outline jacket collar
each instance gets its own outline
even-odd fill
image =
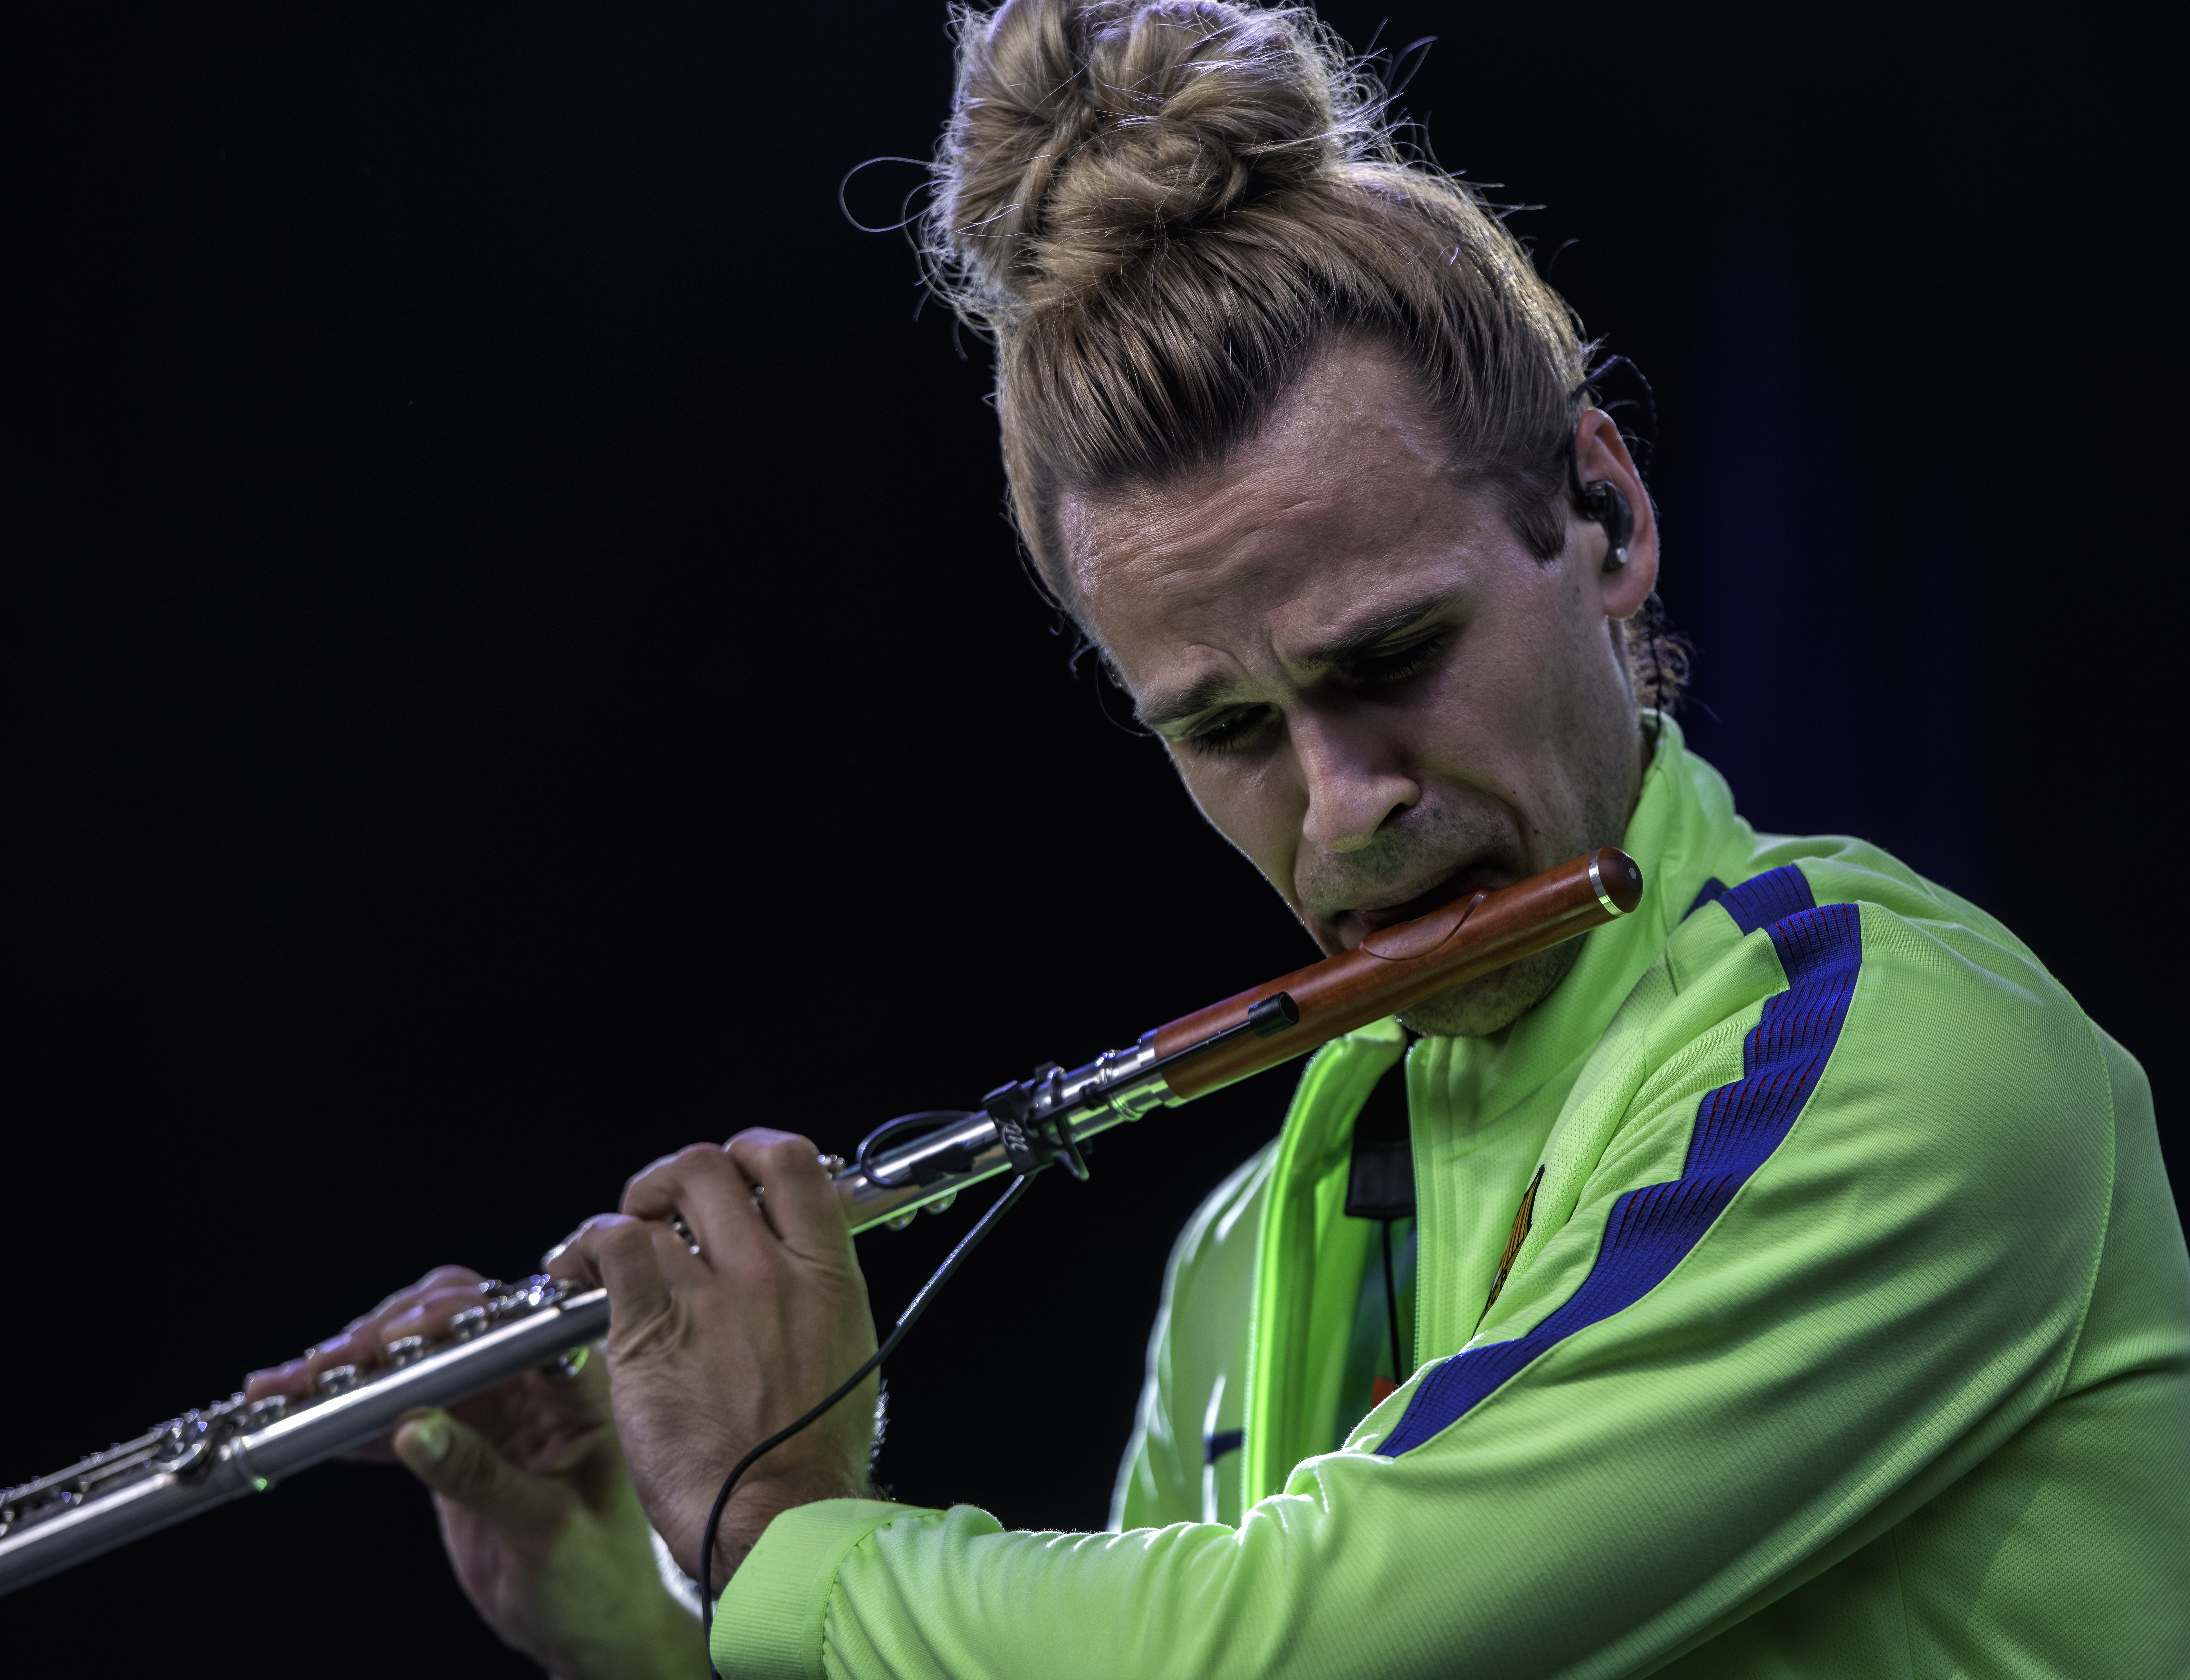
[[[1459,1134],[1490,1126],[1566,1070],[1579,1069],[1633,988],[1654,962],[1728,846],[1747,841],[1747,827],[1735,814],[1731,792],[1716,769],[1688,751],[1679,726],[1670,718],[1646,713],[1655,729],[1655,749],[1621,844],[1644,873],[1644,894],[1635,912],[1585,934],[1580,957],[1553,991],[1506,1030],[1482,1038],[1426,1038],[1417,1041],[1410,1058],[1410,1093],[1444,1108]]]

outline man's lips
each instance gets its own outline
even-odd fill
[[[1378,929],[1420,917],[1478,890],[1487,890],[1507,884],[1516,877],[1486,860],[1466,864],[1440,878],[1430,888],[1403,900],[1375,908],[1358,907],[1341,911],[1330,919],[1347,948],[1350,950]]]

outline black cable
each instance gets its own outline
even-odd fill
[[[1400,1362],[1400,1339],[1392,1244],[1392,1219],[1387,1218],[1380,1221],[1383,1265],[1393,1370],[1393,1380],[1396,1385],[1404,1383],[1408,1373]]]
[[[703,1628],[710,1672],[720,1679],[712,1660],[712,1626],[715,1594],[712,1587],[712,1561],[718,1525],[735,1484],[756,1460],[814,1422],[856,1388],[892,1354],[932,1298],[996,1220],[1023,1194],[1030,1178],[1018,1176],[959,1242],[899,1315],[888,1337],[854,1373],[809,1410],[752,1449],[730,1471],[713,1502],[703,1535],[700,1576]]]
[[[923,1110],[904,1115],[886,1121],[862,1139],[855,1153],[854,1164],[862,1174],[874,1183],[893,1188],[900,1187],[899,1181],[883,1180],[871,1166],[871,1158],[903,1132],[923,1126],[931,1134],[951,1125],[974,1118],[980,1110]]]

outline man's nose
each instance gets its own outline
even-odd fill
[[[1418,803],[1421,789],[1413,779],[1397,769],[1377,741],[1312,718],[1295,718],[1291,735],[1308,793],[1302,835],[1309,844],[1344,854],[1364,848],[1393,814]]]

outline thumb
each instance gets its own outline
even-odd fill
[[[559,1491],[519,1470],[478,1432],[441,1410],[428,1410],[406,1417],[392,1438],[395,1456],[431,1490],[499,1529],[536,1529],[559,1519],[564,1502]]]

